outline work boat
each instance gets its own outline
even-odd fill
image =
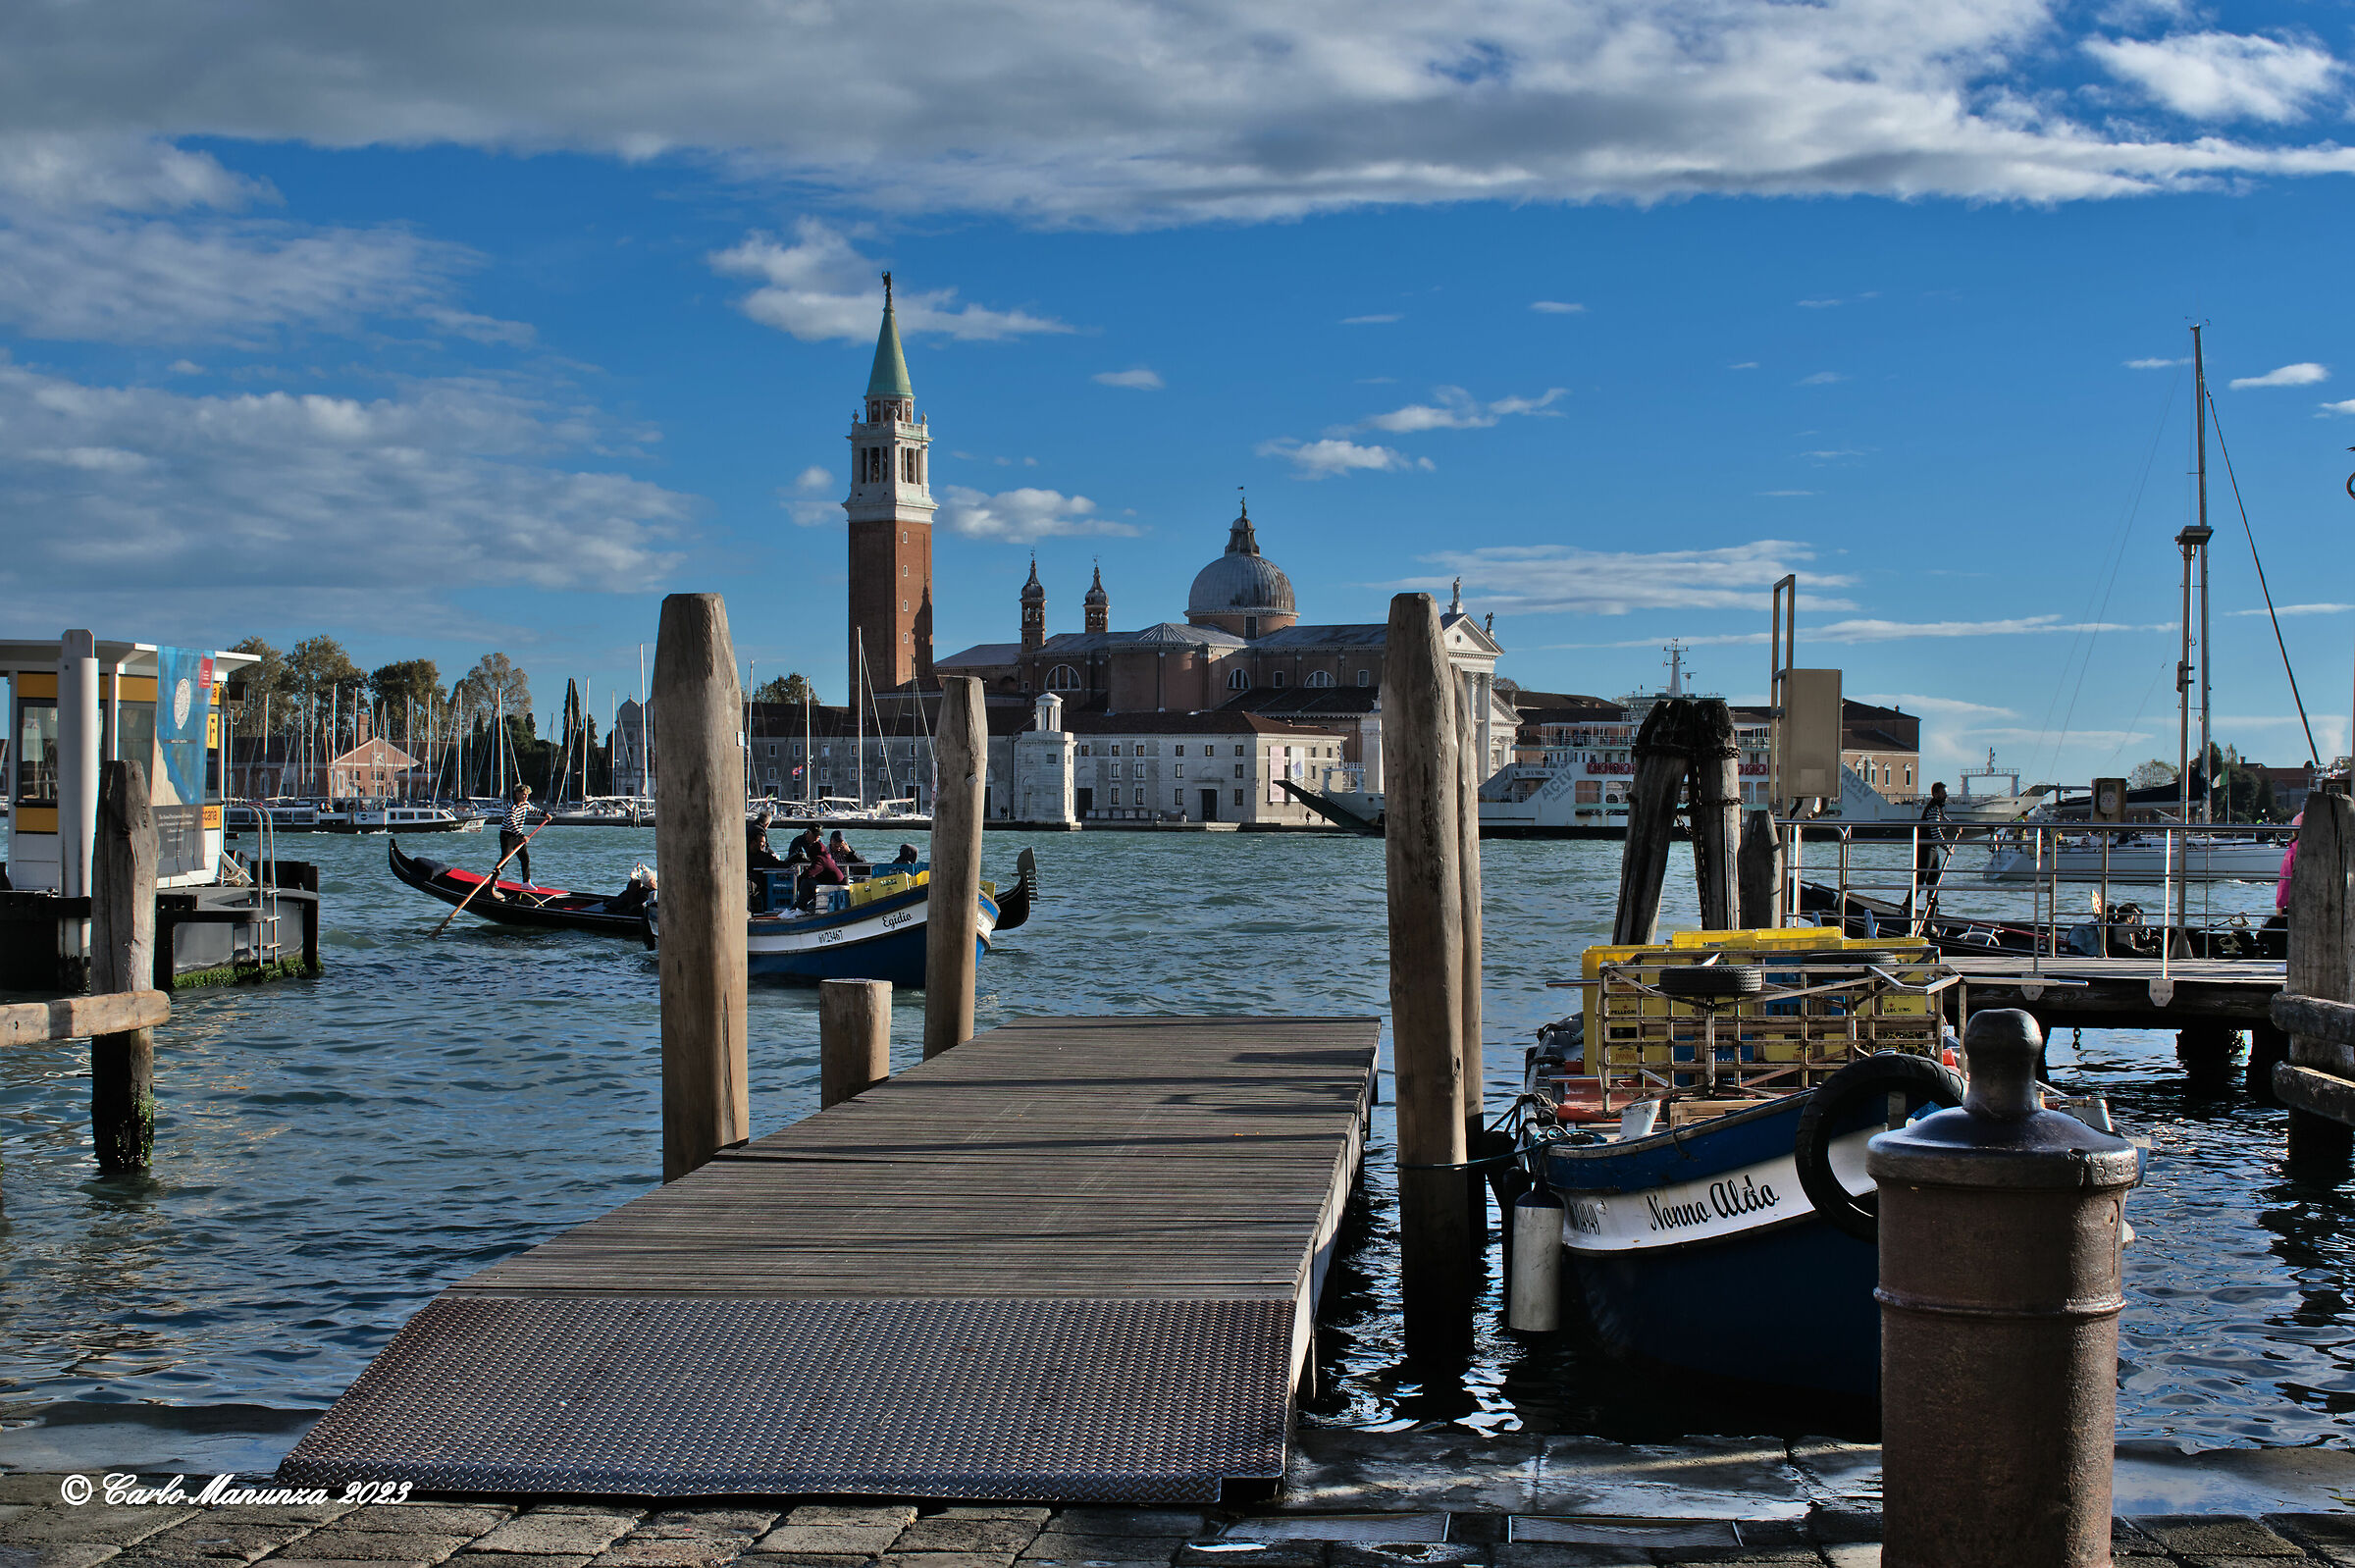
[[[907,989],[925,985],[926,921],[929,893],[928,862],[855,867],[851,884],[816,887],[809,910],[793,906],[800,867],[760,868],[751,874],[758,894],[749,919],[747,950],[751,977],[792,984],[814,984],[827,979],[881,979]],[[1018,880],[1001,895],[994,883],[984,880],[977,900],[976,954],[986,956],[994,936],[1026,921],[1038,887],[1034,853],[1025,848],[1018,859]],[[646,935],[650,948],[659,943],[659,894],[648,904]]]
[[[2034,836],[2020,832],[1998,835],[1981,874],[1986,880],[2030,882],[2052,877],[2065,881],[2156,884],[2175,882],[2275,881],[2279,876],[2285,846],[2284,840],[2206,833],[2177,834],[2172,849],[2165,832],[2066,834],[2047,838],[2040,850]]]
[[[1683,934],[1664,945],[1588,949],[1582,1013],[1545,1029],[1530,1054],[1519,1154],[1524,1173],[1562,1201],[1563,1293],[1583,1303],[1598,1337],[1616,1354],[1710,1376],[1863,1400],[1877,1394],[1879,1364],[1875,1194],[1863,1158],[1871,1135],[1962,1102],[1964,1086],[1940,1019],[1944,995],[1958,980],[1926,943],[1849,940],[1817,927]],[[2110,1131],[2102,1101],[2046,1101]]]

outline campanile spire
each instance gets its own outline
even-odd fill
[[[897,324],[890,274],[886,273],[884,307],[864,403],[850,430],[854,479],[845,504],[849,538],[849,666],[854,682],[864,653],[865,668],[877,689],[931,682],[932,569],[931,525],[936,506],[928,488],[928,421],[918,418]]]

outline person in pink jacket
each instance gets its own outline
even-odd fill
[[[2294,834],[2289,840],[2280,864],[2276,892],[2276,911],[2285,913],[2290,894],[2291,881],[2297,851],[2297,839]],[[2302,825],[2303,812],[2293,816],[2289,825],[2296,828]]]

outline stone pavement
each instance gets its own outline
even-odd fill
[[[111,1505],[101,1495],[78,1507],[63,1501],[64,1475],[0,1475],[0,1568],[1649,1568],[1656,1564],[1772,1564],[1862,1568],[1879,1563],[1879,1515],[1866,1509],[1816,1504],[1796,1517],[1753,1520],[1455,1511],[1336,1512],[1160,1508],[796,1504],[794,1499],[743,1499],[677,1506],[569,1499],[421,1498],[398,1504],[293,1506]],[[2148,1568],[2286,1568],[2297,1562],[2355,1568],[2355,1514],[2152,1515],[2116,1522],[2117,1562]],[[189,1477],[191,1494],[210,1478]]]

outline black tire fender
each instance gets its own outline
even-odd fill
[[[1755,965],[1711,965],[1663,967],[1659,972],[1657,989],[1668,996],[1720,998],[1757,995],[1763,988],[1763,970]]]
[[[1794,1152],[1800,1185],[1818,1215],[1844,1232],[1865,1241],[1877,1240],[1877,1204],[1874,1194],[1850,1195],[1830,1167],[1829,1150],[1837,1127],[1851,1118],[1860,1103],[1898,1093],[1907,1095],[1909,1114],[1923,1103],[1951,1107],[1962,1104],[1965,1083],[1958,1071],[1921,1056],[1884,1051],[1843,1067],[1812,1091],[1798,1124]]]

